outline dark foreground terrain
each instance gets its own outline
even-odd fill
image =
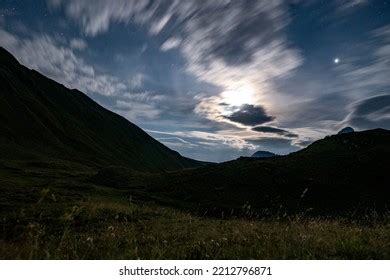
[[[0,177],[1,203],[0,259],[203,259],[388,259],[390,255],[390,215],[367,211],[362,215],[330,217],[304,214],[287,215],[280,212],[270,216],[260,216],[247,205],[242,207],[246,212],[238,216],[222,217],[208,216],[180,207],[183,202],[174,207],[163,206],[173,202],[167,198],[164,204],[161,197],[157,203],[153,199],[129,195],[128,188],[98,186],[90,182],[96,175],[96,170],[62,161],[52,162],[28,162],[9,161],[0,163]]]
[[[390,259],[389,188],[390,160],[390,132],[382,129],[331,136],[314,143],[307,148],[291,155],[266,158],[244,158],[221,164],[209,164],[188,159],[169,149],[123,118],[103,108],[79,91],[71,90],[19,64],[9,53],[0,48],[0,259],[268,259]]]
[[[200,216],[150,202],[143,202],[124,195],[122,190],[98,187],[85,181],[95,172],[88,169],[77,168],[77,172],[70,166],[65,163],[50,163],[50,168],[35,162],[26,163],[10,162],[1,165],[1,216],[0,255],[2,259],[180,259],[326,259],[388,259],[390,255],[390,228],[387,216],[381,218],[374,213],[368,213],[360,219],[308,217],[301,216],[258,218],[251,215],[226,219]]]

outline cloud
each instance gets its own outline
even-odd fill
[[[344,118],[335,123],[338,126],[334,128],[336,130],[348,124],[359,129],[370,129],[378,127],[389,128],[388,102],[388,94],[379,95],[374,93],[384,92],[388,92],[389,87],[388,76],[390,76],[390,67],[388,66],[390,62],[390,25],[386,25],[371,32],[367,40],[354,49],[350,51],[354,53],[364,53],[364,55],[355,56],[350,58],[338,69],[345,85],[341,92],[348,102],[342,110],[334,106],[328,106],[329,113],[340,116],[344,112]],[[340,100],[340,97],[336,99]]]
[[[288,6],[291,1],[274,0],[268,1],[245,0],[239,1],[217,0],[194,1],[180,0],[118,0],[114,1],[96,0],[48,0],[76,23],[87,36],[98,36],[116,25],[139,25],[147,36],[153,37],[162,51],[174,50],[182,56],[186,72],[203,84],[211,84],[213,92],[194,88],[193,92],[172,92],[168,89],[158,89],[160,93],[146,92],[144,88],[152,84],[139,74],[128,80],[116,90],[122,96],[129,94],[131,98],[119,98],[117,104],[133,119],[133,113],[149,120],[151,116],[161,118],[172,130],[192,126],[197,130],[221,136],[217,141],[211,137],[201,142],[207,143],[227,143],[225,148],[254,147],[247,140],[249,136],[256,140],[259,136],[279,136],[292,139],[291,150],[308,139],[304,137],[320,137],[330,132],[345,119],[348,109],[355,111],[356,100],[362,100],[376,92],[386,92],[382,87],[388,87],[390,48],[390,26],[378,29],[371,39],[351,45],[347,53],[338,53],[343,63],[326,67],[324,63],[312,72],[309,54],[299,52],[289,41],[286,28],[290,21]],[[339,9],[346,12],[365,5],[367,1],[329,1],[328,6],[334,12],[338,2]],[[227,98],[225,92],[233,92],[240,101],[236,104]],[[382,111],[368,117],[373,126],[373,120],[382,120]],[[280,80],[290,79],[284,88],[279,86]],[[307,64],[303,65],[304,61],[302,54],[307,55]],[[302,79],[297,81],[297,74],[300,70]],[[244,93],[250,87],[250,98]],[[364,45],[363,52],[354,50]],[[169,53],[160,55],[167,58],[173,54]],[[145,73],[144,68],[135,70]],[[247,136],[240,134],[246,129]],[[252,131],[248,126],[257,126]],[[292,2],[306,4],[298,0]],[[150,114],[141,112],[146,109]],[[150,43],[150,50],[155,46]],[[244,137],[242,142],[239,137]]]
[[[149,120],[157,118],[160,118],[163,111],[160,105],[165,101],[166,97],[164,95],[160,95],[152,92],[143,91],[145,92],[128,92],[123,94],[116,99],[115,103],[111,108],[116,112],[124,116],[133,122],[141,118],[144,120]]]
[[[390,129],[390,95],[381,95],[372,97],[356,102],[353,106],[351,114],[348,117],[346,121],[348,123],[352,126],[360,129],[381,128]]]
[[[152,103],[158,103],[164,101],[166,98],[166,96],[164,95],[153,93],[154,92],[142,91],[144,92],[140,92],[126,93],[121,96],[122,99],[133,102],[142,102],[151,104]]]
[[[131,25],[135,24],[146,30],[149,36],[156,36],[157,41],[165,40],[161,47],[162,52],[173,49],[182,55],[186,73],[206,84],[211,84],[214,92],[172,93],[162,90],[158,93],[144,90],[146,78],[139,74],[126,81],[99,71],[99,68],[89,64],[83,58],[81,50],[85,46],[69,42],[62,42],[53,37],[45,35],[33,35],[27,38],[17,37],[17,43],[13,49],[18,57],[24,57],[22,62],[71,87],[76,87],[85,92],[109,96],[110,108],[133,121],[137,119],[152,126],[156,117],[160,119],[158,127],[164,123],[175,133],[168,137],[160,135],[160,138],[176,137],[200,147],[197,151],[186,150],[188,155],[193,155],[201,159],[230,160],[236,155],[252,154],[257,146],[245,139],[258,138],[259,133],[249,129],[245,126],[259,125],[275,120],[273,100],[279,95],[274,79],[291,75],[302,64],[302,59],[298,51],[291,47],[285,34],[285,28],[289,20],[286,2],[277,0],[267,1],[248,0],[236,1],[214,0],[195,1],[181,0],[164,1],[134,0],[118,0],[114,1],[102,0],[48,0],[52,6],[63,10],[67,17],[79,25],[83,33],[88,37],[96,37],[110,29],[113,24]],[[248,102],[233,103],[226,99],[226,92],[231,92]],[[174,145],[187,149],[179,140],[164,139]]]
[[[106,32],[113,23],[132,24],[137,24],[147,29],[152,36],[163,33],[169,39],[160,47],[163,52],[177,47],[185,59],[187,71],[201,81],[217,86],[221,89],[220,98],[225,91],[241,91],[249,85],[253,87],[253,101],[251,105],[261,105],[267,107],[274,96],[278,94],[273,84],[274,78],[288,75],[301,64],[302,60],[298,52],[290,47],[284,34],[284,29],[289,21],[287,10],[288,4],[281,0],[263,1],[250,0],[236,1],[214,0],[194,1],[176,1],[120,0],[115,1],[101,0],[90,1],[86,0],[49,0],[53,6],[64,8],[67,15],[79,24],[84,32],[90,36],[96,36],[101,33]],[[208,113],[203,115],[211,120],[220,122],[228,120],[220,115],[222,109],[206,95],[199,106],[208,107]],[[204,108],[198,108],[194,111],[202,113]],[[209,100],[211,104],[206,105]]]
[[[152,105],[141,103],[130,102],[130,101],[117,100],[113,109],[115,112],[125,117],[129,120],[133,122],[135,122],[138,118],[149,119],[153,119],[159,116],[160,112],[160,110],[159,110]]]
[[[64,84],[66,86],[72,88],[76,88],[82,91],[92,94],[98,94],[106,96],[113,96],[121,93],[126,89],[126,85],[121,82],[118,78],[104,74],[98,74],[93,66],[89,65],[81,58],[74,53],[73,49],[69,48],[47,35],[35,35],[30,38],[21,38],[6,31],[0,29],[1,38],[0,42],[3,46],[17,57],[21,63],[31,68],[41,72],[45,75]]]
[[[257,131],[246,130],[246,126],[255,126],[275,121],[275,117],[266,113],[275,111],[275,100],[281,94],[275,85],[276,79],[289,76],[302,64],[302,58],[298,51],[290,47],[285,32],[285,28],[290,20],[287,12],[288,4],[281,0],[263,1],[250,0],[236,1],[214,0],[195,1],[179,0],[168,1],[126,0],[109,1],[101,0],[90,1],[84,0],[56,0],[57,7],[63,7],[67,15],[80,25],[84,33],[90,36],[96,36],[107,31],[113,23],[137,24],[146,29],[151,36],[163,36],[168,39],[161,45],[160,51],[178,50],[184,59],[187,72],[200,81],[214,86],[219,92],[208,93],[203,92],[190,96],[175,95],[174,99],[158,103],[152,101],[151,106],[157,109],[151,115],[185,119],[190,114],[193,121],[205,130],[212,126],[215,133],[197,131],[189,133],[193,139],[206,143],[216,143],[232,154],[233,149],[251,151],[256,146],[239,137],[259,136]],[[143,82],[135,76],[131,87],[135,88]],[[223,124],[232,127],[231,131],[218,130]],[[226,97],[228,92],[235,96],[236,104]],[[286,133],[282,136],[296,138],[295,134]],[[222,155],[218,158],[228,159],[229,155]],[[205,146],[203,158],[209,151]],[[135,105],[128,110],[137,110]],[[175,137],[184,138],[176,133]],[[185,112],[179,111],[185,107]],[[122,108],[127,104],[121,104]]]
[[[257,138],[247,139],[248,142],[258,145],[270,145],[283,147],[287,144],[290,145],[292,141],[291,139],[282,138],[276,137],[267,137],[265,138]]]
[[[286,110],[278,113],[278,124],[276,125],[286,128],[300,128],[309,127],[313,130],[324,129],[324,136],[332,130],[337,128],[331,127],[336,124],[337,124],[345,119],[348,106],[353,100],[350,96],[349,98],[347,92],[340,91],[335,93],[318,94],[318,96],[309,99],[307,98],[298,99],[294,102],[288,103]],[[319,92],[322,89],[318,89]]]
[[[14,46],[18,44],[18,40],[16,37],[4,30],[0,29],[0,45],[9,50],[13,48]]]
[[[300,68],[297,74],[286,82],[279,90],[286,93],[287,97],[282,102],[278,102],[278,108],[271,111],[277,118],[273,125],[287,129],[291,128],[301,136],[321,137],[336,132],[341,128],[347,125],[349,115],[360,102],[379,93],[388,93],[389,85],[390,67],[388,66],[390,62],[390,24],[361,35],[361,42],[355,45],[351,45],[348,52],[343,55],[342,63],[335,65],[328,71],[321,70],[318,74],[312,68],[310,73],[304,67]],[[365,129],[378,127],[377,123],[364,121],[365,125],[360,128]],[[310,128],[310,132],[303,131],[296,128]],[[318,131],[322,135],[315,135]],[[360,125],[356,123],[356,128]]]
[[[130,87],[133,89],[138,89],[143,87],[145,80],[147,80],[147,76],[141,73],[138,73],[131,77],[128,82]]]
[[[386,98],[377,98],[378,93],[388,93],[390,70],[389,66],[390,60],[390,24],[363,35],[359,43],[349,48],[348,54],[344,54],[342,63],[334,66],[333,70],[336,75],[332,77],[326,78],[326,71],[322,71],[321,76],[318,80],[318,86],[307,87],[316,80],[316,76],[305,74],[305,83],[295,79],[283,90],[290,90],[293,96],[297,95],[301,98],[286,103],[287,110],[274,112],[278,117],[276,125],[287,128],[292,127],[294,131],[299,132],[300,137],[305,136],[316,139],[335,132],[348,125],[361,129],[372,129],[378,127],[388,128],[386,108]],[[359,108],[369,106],[374,111],[370,113],[363,113]],[[376,110],[373,101],[380,99],[384,108],[380,109],[381,105]],[[317,96],[304,96],[303,93],[316,93]],[[310,132],[302,131],[302,128],[310,128]],[[314,133],[319,131],[323,136]]]
[[[253,154],[257,146],[247,142],[241,137],[231,132],[233,131],[221,131],[218,133],[211,133],[200,131],[175,131],[171,132],[151,130],[147,130],[148,133],[160,140],[169,147],[175,149],[179,149],[182,155],[200,160],[209,161],[216,161],[218,162],[230,160],[242,156],[249,156]],[[196,149],[194,149],[194,145],[196,145]],[[176,140],[171,139],[176,137]],[[184,143],[186,142],[191,144]]]
[[[178,137],[161,137],[159,138],[155,138],[159,141],[165,144],[165,145],[169,145],[171,147],[190,148],[194,148],[200,146],[196,144],[195,144]]]
[[[90,36],[95,36],[108,30],[111,23],[118,22],[129,23],[132,19],[140,23],[147,22],[153,17],[153,10],[155,5],[151,5],[153,9],[147,13],[142,13],[142,17],[138,16],[145,10],[149,3],[149,0],[118,0],[114,1],[98,0],[91,1],[87,0],[48,0],[50,5],[56,8],[65,7],[65,11],[68,16],[72,18],[80,24],[86,34]],[[159,27],[155,27],[156,31]]]
[[[359,51],[365,55],[351,60],[340,69],[347,85],[349,85],[348,89],[361,92],[360,97],[369,95],[374,91],[382,90],[383,87],[388,87],[388,76],[390,76],[390,67],[388,66],[390,62],[390,25],[386,25],[373,31],[366,43],[361,43]]]
[[[168,51],[172,49],[174,49],[180,46],[181,42],[181,39],[172,37],[165,41],[160,48],[163,51]]]
[[[168,23],[171,18],[172,14],[166,13],[163,17],[156,21],[152,22],[150,30],[150,33],[154,35],[159,34],[164,28]]]
[[[275,134],[283,136],[290,138],[297,138],[298,136],[297,134],[290,132],[286,130],[274,127],[268,126],[256,126],[258,127],[253,127],[252,130],[258,132]]]
[[[0,28],[0,45],[4,47],[16,56],[19,61],[26,66],[36,70],[70,88],[76,88],[86,93],[99,95],[112,98],[110,107],[116,112],[126,117],[132,121],[136,121],[141,118],[150,120],[159,116],[162,111],[156,108],[164,101],[164,96],[148,92],[130,93],[133,89],[142,87],[144,80],[147,78],[141,74],[136,75],[128,82],[122,80],[114,76],[102,73],[98,73],[93,66],[86,63],[82,57],[75,53],[74,48],[81,49],[80,41],[70,40],[70,46],[73,42],[73,48],[67,45],[65,41],[57,41],[52,37],[45,35],[35,34],[31,37],[23,38],[12,34]]]
[[[175,136],[184,139],[189,138],[197,141],[191,141],[194,142],[199,142],[205,143],[207,142],[209,146],[217,146],[221,144],[237,149],[252,149],[256,148],[241,137],[231,132],[233,131],[219,131],[219,133],[213,133],[201,131],[183,131],[165,132],[153,130],[146,130],[149,132],[154,134],[163,135]]]
[[[314,140],[310,138],[304,138],[306,139],[299,140],[294,143],[296,145],[302,148],[304,148],[308,146],[314,142],[316,140]]]
[[[356,8],[362,7],[368,4],[370,2],[367,0],[346,0],[342,1],[336,0],[335,3],[336,6],[338,11],[340,12],[344,12],[349,11]]]
[[[88,46],[87,42],[84,40],[79,38],[75,38],[70,41],[70,46],[72,49],[79,50],[83,50],[87,48]]]
[[[250,93],[250,105],[267,107],[272,105],[272,101],[278,94],[273,83],[274,78],[288,75],[301,64],[301,58],[295,50],[288,48],[286,41],[281,32],[287,20],[283,5],[271,1],[267,2],[257,1],[236,1],[228,8],[224,8],[223,3],[216,1],[221,5],[215,4],[210,7],[212,16],[206,12],[188,21],[185,28],[187,36],[183,41],[181,48],[182,53],[188,62],[188,71],[199,79],[221,88],[220,95],[211,97],[207,96],[197,97],[201,99],[195,111],[212,120],[220,122],[230,120],[223,117],[226,108],[222,103],[228,103],[223,93],[230,92],[240,95],[249,88],[253,89]],[[257,22],[257,18],[263,18],[267,24]],[[214,20],[220,18],[225,20]]]
[[[276,137],[268,137],[266,138],[253,138],[247,139],[245,140],[252,144],[256,145],[258,149],[273,152],[277,154],[287,154],[293,151],[298,151],[301,147],[297,146],[293,143],[291,139],[282,138]]]
[[[238,110],[234,112],[230,115],[224,117],[226,118],[233,122],[239,123],[245,125],[251,126],[256,125],[263,124],[271,121],[274,120],[274,117],[268,115],[263,107],[246,104],[241,106]]]

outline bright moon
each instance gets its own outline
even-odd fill
[[[335,64],[338,64],[340,62],[339,58],[335,58],[334,61]]]
[[[223,92],[222,95],[223,101],[232,106],[240,106],[246,104],[253,104],[254,100],[254,96],[255,92],[252,86],[245,86],[236,90],[232,90]]]

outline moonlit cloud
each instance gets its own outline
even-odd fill
[[[346,123],[360,129],[367,129],[381,127],[390,127],[390,95],[389,94],[385,95],[381,95],[368,98],[357,102],[352,106],[352,110],[351,114],[347,118]]]
[[[168,51],[172,49],[174,49],[180,46],[181,42],[181,39],[177,38],[169,38],[168,40],[164,42],[160,49],[163,51]]]
[[[274,117],[268,115],[263,107],[259,106],[249,105],[251,104],[245,104],[239,108],[231,114],[224,117],[226,118],[233,122],[240,123],[244,125],[252,126],[261,124],[268,123],[274,120]]]
[[[174,147],[178,147],[183,148],[181,147],[190,148],[198,147],[198,145],[182,139],[183,138],[175,137],[163,137],[159,138],[155,138],[159,141]]]
[[[117,22],[129,23],[132,19],[142,23],[152,19],[153,12],[139,16],[142,11],[143,13],[149,2],[148,0],[116,0],[114,1],[98,0],[91,1],[87,0],[71,0],[67,1],[61,0],[48,0],[49,4],[58,8],[64,5],[68,15],[74,19],[79,21],[79,23],[87,35],[94,36],[107,31],[112,23]]]
[[[18,44],[18,40],[16,37],[4,30],[3,31],[0,27],[0,42],[1,46],[6,47],[4,48],[10,49],[17,45]]]
[[[191,151],[196,159],[210,161],[225,161],[242,156],[249,156],[253,154],[257,147],[256,145],[252,144],[242,138],[247,134],[243,131],[239,137],[234,131],[224,130],[217,133],[212,133],[201,131],[189,131],[191,132],[175,131],[171,132],[147,130],[148,133],[155,137],[168,146],[176,147],[180,147],[183,151],[187,152]],[[175,140],[175,142],[172,138],[179,138],[184,141]],[[193,150],[195,144],[197,148]],[[185,142],[189,142],[191,144],[186,144]]]
[[[143,87],[144,83],[147,78],[144,74],[140,73],[138,73],[131,77],[130,76],[129,82],[128,80],[129,85],[132,89],[136,89],[141,88]]]
[[[289,131],[282,129],[274,127],[266,126],[257,126],[252,128],[253,131],[259,132],[267,134],[274,134],[288,137],[289,138],[297,138],[298,136],[297,134],[289,132]]]
[[[58,7],[63,6],[68,16],[80,24],[86,35],[94,36],[108,31],[111,24],[118,21],[124,24],[137,23],[150,31],[151,36],[155,36],[167,29],[174,27],[175,31],[161,46],[162,52],[177,48],[186,60],[186,71],[201,81],[212,84],[221,89],[219,94],[211,96],[201,94],[194,97],[198,102],[193,111],[201,116],[217,122],[235,123],[239,127],[243,125],[256,125],[271,121],[275,119],[265,114],[267,107],[272,105],[271,99],[278,94],[273,85],[273,78],[287,76],[301,64],[301,58],[298,51],[288,46],[283,30],[289,21],[286,4],[281,1],[210,1],[154,1],[152,5],[147,1],[117,1],[111,2],[100,0],[91,3],[87,1],[56,1],[53,5]],[[224,103],[240,99],[242,95],[249,95],[250,102],[239,110],[231,111],[236,104],[223,105]],[[226,92],[238,96],[235,98],[226,98]],[[246,90],[251,87],[250,93]]]
[[[154,119],[155,118],[160,114],[160,110],[156,109],[153,105],[149,105],[144,103],[140,103],[127,101],[117,100],[115,105],[114,107],[114,111],[130,120],[135,120],[138,118]]]
[[[369,2],[369,0],[348,0],[340,1],[338,0],[335,2],[338,7],[339,11],[349,11],[347,10],[363,7],[365,4],[366,6]]]
[[[72,49],[79,50],[83,50],[87,48],[88,46],[85,40],[77,38],[75,38],[70,41],[70,46]]]
[[[364,56],[371,58],[363,64],[357,59],[351,60],[351,63],[345,66],[342,73],[347,80],[349,87],[362,91],[361,98],[368,93],[375,94],[374,90],[381,90],[381,87],[388,87],[387,77],[390,75],[390,69],[389,65],[390,61],[390,25],[384,26],[371,32],[370,40],[366,44],[361,44],[361,48],[366,49],[370,49],[370,52]],[[374,41],[376,45],[372,45]]]
[[[0,29],[1,38],[0,43],[17,56],[21,63],[29,67],[41,72],[49,77],[61,82],[71,88],[77,88],[86,92],[99,94],[109,96],[115,95],[125,90],[126,86],[114,77],[102,74],[97,74],[94,68],[86,63],[74,53],[72,49],[58,43],[51,37],[46,35],[36,36],[26,39],[20,38]]]
[[[257,146],[262,150],[265,150],[273,152],[277,154],[284,154],[288,153],[292,151],[296,151],[300,149],[301,148],[295,145],[294,144],[291,139],[286,138],[270,137],[262,137],[264,138],[260,138],[256,139],[257,138],[248,139],[248,142],[253,144]]]
[[[28,9],[33,9],[34,13],[22,11],[0,18],[0,43],[24,64],[68,86],[85,92],[101,104],[134,122],[165,144],[186,156],[202,160],[219,161],[230,160],[243,155],[250,155],[258,149],[284,154],[306,146],[315,140],[336,132],[343,126],[350,125],[363,129],[379,126],[389,128],[386,96],[389,92],[390,30],[388,9],[381,1],[351,0],[346,1],[256,0],[233,1],[229,0],[39,0],[48,5],[22,4]],[[12,0],[0,5],[0,10],[11,10]],[[379,99],[383,106],[375,105]]]
[[[154,1],[152,5],[147,1],[117,1],[111,2],[100,0],[92,2],[71,0],[71,1],[56,1],[57,7],[60,2],[65,6],[67,14],[79,23],[87,34],[94,36],[107,30],[112,23],[116,21],[128,24],[133,21],[152,30],[151,34],[159,34],[171,21],[177,30],[174,35],[180,35],[182,39],[180,50],[188,63],[187,71],[202,80],[219,86],[226,90],[239,90],[249,83],[254,84],[256,88],[254,93],[256,100],[254,105],[260,105],[261,100],[266,98],[266,93],[272,95],[272,77],[287,75],[300,64],[300,57],[297,51],[288,47],[282,31],[289,19],[286,10],[286,5],[281,1],[202,1]],[[162,50],[169,50],[180,45],[178,37],[171,37],[162,46]]]

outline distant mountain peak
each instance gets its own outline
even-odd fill
[[[257,158],[264,158],[273,157],[277,156],[277,155],[271,152],[267,151],[258,151],[252,155],[252,157]]]
[[[337,133],[340,134],[344,134],[356,132],[355,131],[352,127],[346,127],[344,128]]]

